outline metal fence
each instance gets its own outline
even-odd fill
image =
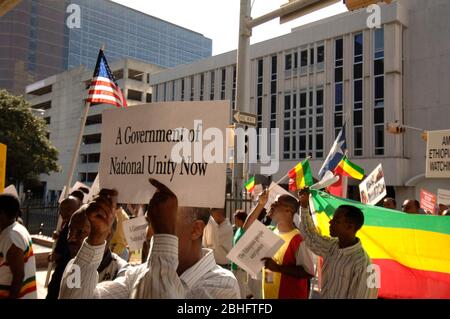
[[[225,208],[227,219],[228,217],[232,225],[234,221],[233,217],[236,210],[241,209],[245,211],[248,215],[250,213],[253,206],[254,205],[252,200],[248,198],[235,198],[227,197],[225,203]]]
[[[40,233],[47,236],[52,236],[53,231],[56,230],[57,223],[58,217],[58,202],[45,202],[41,199],[33,199],[31,200],[25,200],[21,206],[22,213],[22,217],[24,224],[27,228],[30,234],[38,234]]]

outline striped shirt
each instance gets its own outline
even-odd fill
[[[32,246],[32,240],[26,228],[17,222],[15,222],[0,232],[0,299],[9,297],[10,288],[13,277],[9,264],[6,258],[8,252],[12,245],[14,245],[18,248],[23,251],[24,267],[24,276],[19,294],[20,299],[37,299],[36,277],[36,269],[35,258]]]
[[[359,239],[357,244],[341,249],[337,238],[332,238],[321,236],[317,231],[308,209],[301,208],[301,216],[300,231],[309,249],[315,254],[323,257],[321,297],[325,299],[335,298],[336,299],[373,299],[377,298],[377,289],[368,287],[368,280],[371,273],[369,266],[371,264],[371,260],[363,248]]]
[[[105,246],[91,246],[85,240],[73,263],[80,268],[80,288],[73,287],[72,270],[68,267],[65,271],[61,285],[60,298],[64,299],[73,298],[77,299],[92,298],[121,299],[127,298],[142,299],[232,299],[240,297],[239,289],[237,281],[231,272],[218,266],[214,259],[213,252],[209,249],[202,249],[203,256],[199,261],[180,276],[176,273],[178,265],[178,237],[167,234],[157,234],[152,237],[151,246],[147,262],[136,267],[133,267],[124,274],[113,281],[98,283],[98,276],[97,269],[102,258]]]

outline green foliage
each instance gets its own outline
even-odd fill
[[[0,90],[0,143],[7,145],[6,179],[8,183],[22,182],[38,178],[38,175],[44,173],[48,174],[53,171],[58,171],[59,168],[57,164],[58,152],[51,144],[47,137],[47,126],[44,120],[33,115],[31,111],[29,103],[22,97],[12,95],[5,90]]]

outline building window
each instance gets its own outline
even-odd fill
[[[190,79],[191,84],[190,97],[190,101],[193,101],[194,99],[195,81],[194,83],[195,79],[194,76],[191,76]]]
[[[320,63],[324,63],[325,56],[324,47],[323,45],[317,47],[317,61],[318,65]]]
[[[215,83],[215,72],[213,71],[211,71],[210,76],[210,100],[214,100]]]
[[[176,80],[173,80],[172,83],[172,99],[170,100],[175,101],[177,92],[176,88],[177,90],[176,84]]]
[[[94,134],[90,135],[87,135],[83,136],[83,143],[86,144],[97,144],[101,143],[101,134]]]
[[[102,123],[102,115],[100,114],[96,114],[98,115],[92,115],[87,117],[85,126],[100,124]]]
[[[204,74],[201,74],[200,81],[200,101],[203,101],[204,99],[204,84],[205,86],[204,79]]]
[[[383,28],[375,30],[374,45],[374,98],[374,131],[375,155],[385,155],[384,140],[384,103],[385,105],[384,96],[384,29]]]
[[[226,82],[226,69],[224,68],[221,73],[221,100],[225,100],[225,96]]]
[[[233,66],[233,77],[232,94],[232,108],[233,110],[236,109],[236,89],[237,71],[237,67],[235,66]]]
[[[151,103],[152,101],[152,94],[151,93],[147,93],[146,96],[146,101],[147,103]]]
[[[335,138],[339,133],[339,132],[343,126],[343,97],[344,93],[343,88],[343,39],[335,39],[335,92],[334,115],[334,124]]]
[[[262,111],[263,105],[263,77],[264,73],[263,64],[263,59],[259,59],[258,61],[257,59],[257,75],[256,100],[257,122],[257,133],[259,138],[260,136],[260,129],[262,128],[263,124],[263,109]],[[257,145],[257,157],[259,160],[260,156],[260,153],[259,142]],[[257,139],[260,140],[260,138]]]
[[[185,81],[183,78],[181,81],[181,101],[184,101],[185,93]]]
[[[287,71],[292,69],[292,54],[286,54],[285,57],[285,70]]]
[[[277,102],[277,57],[276,55],[271,57],[271,72],[270,93],[270,108],[269,112],[270,116],[270,128],[276,128]]]
[[[354,62],[353,69],[353,156],[363,156],[363,85],[363,34],[359,33],[354,36],[354,51],[353,58]]]
[[[127,99],[129,100],[138,101],[142,101],[142,92],[130,89],[128,89]]]
[[[163,99],[165,103],[167,100],[167,83],[166,81],[163,85]]]

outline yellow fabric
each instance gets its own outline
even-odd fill
[[[262,289],[263,299],[279,299],[279,292],[281,277],[281,273],[277,272],[272,272],[263,268]],[[279,264],[282,264],[285,254],[288,248],[291,241],[296,235],[300,234],[299,230],[295,228],[291,231],[287,233],[280,233],[277,227],[274,231],[274,233],[284,240],[284,244],[280,248],[273,257],[274,261]]]
[[[117,227],[115,232],[111,240],[110,245],[112,252],[116,253],[116,254],[120,255],[127,246],[128,245],[125,237],[123,227],[123,223],[124,221],[129,219],[129,218],[125,211],[121,208],[120,208],[116,210],[117,223]]]

